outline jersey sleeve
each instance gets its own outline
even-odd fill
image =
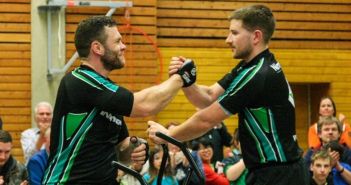
[[[236,114],[251,102],[254,102],[256,98],[258,98],[259,94],[263,89],[265,80],[264,76],[260,75],[255,68],[251,68],[235,76],[233,76],[231,81],[228,87],[224,93],[217,100],[221,106],[228,115]]]
[[[69,102],[76,105],[73,105],[70,107],[85,107],[89,110],[94,107],[112,113],[123,116],[129,116],[131,112],[133,104],[134,98],[133,93],[125,88],[116,84],[108,79],[102,77],[92,72],[88,71],[81,70],[72,72],[73,75],[67,78],[72,78],[65,81],[65,87],[62,93],[66,93],[66,94],[70,100]]]
[[[227,89],[229,86],[231,81],[233,80],[233,75],[232,77],[231,73],[227,73],[226,75],[221,78],[223,79],[221,79],[217,82],[223,89]]]
[[[118,113],[119,115],[128,116],[129,116],[132,110],[133,103],[134,99],[134,96],[132,92],[120,86],[119,87],[116,92],[110,93],[112,92],[106,92],[101,95],[102,96],[98,98],[96,103],[99,104],[99,102],[103,102],[105,103],[101,105],[103,110],[105,110]]]

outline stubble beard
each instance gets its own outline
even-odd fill
[[[107,49],[106,48],[105,53],[101,58],[102,63],[103,61],[104,68],[110,71],[114,70],[115,69],[120,69],[124,67],[124,62],[121,60],[124,60],[124,58],[118,56],[118,53],[111,51],[113,50]]]
[[[252,48],[250,45],[247,45],[245,48],[239,51],[240,50],[236,50],[236,52],[234,54],[234,58],[237,59],[245,59],[249,57],[253,49]]]

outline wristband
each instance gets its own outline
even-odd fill
[[[339,171],[338,171],[341,175],[344,171],[344,167],[341,167],[343,168]]]

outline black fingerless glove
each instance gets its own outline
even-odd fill
[[[195,83],[196,79],[196,67],[194,63],[191,59],[186,59],[188,60],[185,60],[182,66],[178,71],[177,73],[180,75],[183,81],[183,87],[188,87]]]

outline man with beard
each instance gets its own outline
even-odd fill
[[[327,116],[325,117],[320,117],[317,124],[317,130],[318,136],[322,145],[318,148],[309,148],[306,152],[304,158],[305,158],[306,166],[310,166],[311,161],[311,157],[315,151],[319,150],[324,147],[328,145],[329,143],[334,142],[334,141],[339,142],[342,131],[342,123],[335,117],[331,116]],[[340,162],[351,164],[351,150],[345,145],[341,145],[339,146],[343,148],[343,152],[331,152],[333,159],[340,159]]]
[[[168,104],[182,86],[188,86],[195,82],[195,74],[190,72],[196,70],[193,63],[189,62],[183,66],[178,75],[174,75],[161,84],[134,93],[112,82],[108,77],[112,70],[122,68],[125,64],[124,52],[126,47],[122,42],[116,23],[111,17],[103,16],[95,16],[80,22],[75,33],[75,45],[82,62],[81,66],[69,73],[61,80],[55,105],[51,133],[51,141],[49,161],[43,180],[43,184],[102,184],[107,185],[116,184],[116,170],[111,164],[112,160],[117,160],[115,145],[122,151],[129,147],[130,136],[122,116],[139,117],[149,116],[159,112]],[[140,164],[145,163],[148,148],[146,144],[142,144],[133,150],[131,157],[133,163]],[[128,155],[126,151],[120,153]]]
[[[163,140],[154,136],[157,131],[163,132],[182,141],[189,140],[200,136],[231,115],[238,113],[239,119],[239,131],[243,160],[249,171],[246,180],[249,185],[255,184],[294,185],[299,184],[304,185],[308,184],[308,172],[304,165],[300,150],[297,143],[295,125],[295,111],[293,95],[280,65],[268,48],[268,44],[273,34],[275,27],[275,20],[271,11],[268,7],[261,5],[254,5],[235,10],[230,17],[229,33],[226,42],[232,50],[235,59],[242,59],[233,70],[212,86],[208,87],[194,84],[182,90],[193,105],[203,109],[197,112],[182,124],[168,131],[156,122],[149,121],[149,137],[157,143],[163,143]],[[169,75],[175,74],[181,65],[184,58],[180,57],[173,57],[169,69]]]

